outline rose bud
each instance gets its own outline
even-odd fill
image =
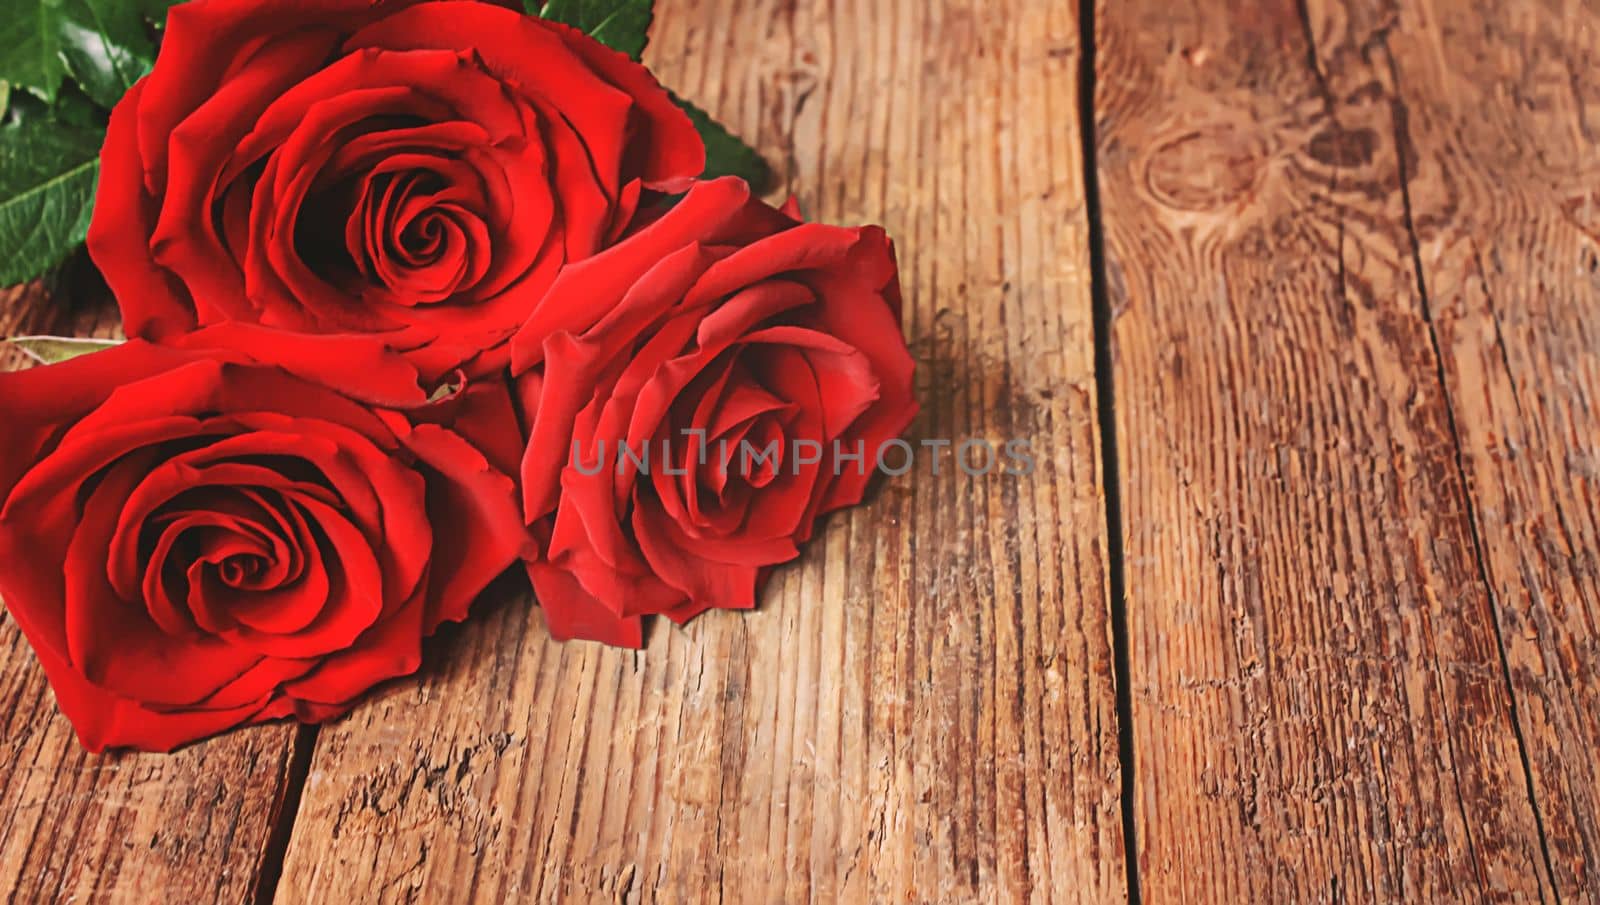
[[[699,184],[678,205],[615,247],[565,271],[512,343],[513,368],[528,441],[522,467],[524,512],[543,553],[528,568],[552,635],[637,647],[642,643],[641,616],[662,613],[680,623],[712,608],[750,608],[770,568],[796,557],[821,514],[860,502],[884,445],[900,436],[918,411],[912,388],[913,362],[901,332],[899,283],[891,244],[881,229],[807,225],[752,198],[742,180],[725,179]]]
[[[467,387],[447,403],[461,428],[440,427],[409,366],[373,341],[303,340],[298,344],[237,329],[231,344],[283,351],[270,366],[238,352],[171,348],[135,341],[52,366],[0,375],[0,415],[7,437],[0,449],[0,598],[33,646],[63,711],[86,747],[167,750],[228,728],[283,717],[317,722],[341,713],[374,684],[418,669],[421,640],[444,622],[461,620],[485,585],[522,557],[527,541],[510,476],[520,448],[505,388],[489,383]],[[338,392],[318,381],[337,376]]]
[[[155,70],[131,90],[112,113],[89,240],[90,251],[120,302],[128,334],[160,342],[204,325],[237,320],[303,333],[379,332],[431,381],[462,366],[476,376],[505,367],[503,346],[564,263],[581,259],[614,242],[649,192],[682,192],[704,167],[705,150],[691,122],[642,66],[573,29],[480,0],[297,0],[289,13],[281,0],[193,0],[173,8]]]

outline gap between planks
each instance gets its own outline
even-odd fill
[[[1125,857],[1127,898],[1130,905],[1141,905],[1141,894],[1137,824],[1137,783],[1131,675],[1130,641],[1121,499],[1121,475],[1116,424],[1112,334],[1114,317],[1109,297],[1098,169],[1096,103],[1096,24],[1097,0],[1080,0],[1080,72],[1079,123],[1088,237],[1097,412],[1102,448],[1102,493],[1105,509],[1111,623],[1120,770],[1120,800]]]

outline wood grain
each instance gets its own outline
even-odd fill
[[[120,322],[108,290],[88,262],[86,254],[71,259],[49,281],[41,280],[19,286],[0,288],[0,339],[32,335],[87,336],[123,337]],[[16,347],[0,342],[0,370],[12,370],[30,366],[33,362]]]
[[[0,862],[0,889],[14,903],[246,902],[256,895],[285,800],[292,788],[289,773],[297,733],[287,724],[252,728],[189,747],[174,755],[116,753],[96,756],[85,752],[60,712],[30,648],[13,621],[0,615]],[[121,335],[116,313],[91,286],[67,277],[70,305],[39,284],[0,292],[0,336],[35,332],[106,337]],[[5,349],[4,367],[21,367],[20,355]]]
[[[1150,901],[1535,901],[1553,896],[1499,647],[1491,588],[1483,577],[1450,405],[1416,269],[1402,163],[1411,156],[1382,51],[1384,20],[1346,14],[1343,5],[1271,0],[1189,5],[1104,1],[1097,9],[1097,145],[1115,359],[1116,414],[1130,634],[1140,879]]]
[[[889,901],[1125,900],[1104,522],[1095,409],[1090,286],[1077,112],[1078,22],[1074,6],[1047,0],[841,0],[661,0],[650,58],[663,80],[759,144],[811,217],[835,223],[881,222],[898,239],[927,412],[915,430],[923,438],[1031,439],[1040,467],[1028,478],[959,475],[949,452],[886,487],[866,506],[833,520],[800,562],[779,572],[756,614],[716,614],[683,631],[656,625],[642,654],[551,643],[529,603],[511,591],[434,652],[432,672],[321,732],[279,890],[281,901]]]
[[[1415,153],[1409,171],[1409,192],[1427,295],[1462,448],[1486,575],[1496,608],[1560,901],[1600,902],[1600,635],[1600,219],[1600,8],[1581,3],[1418,2],[1395,9],[1357,7],[1357,12],[1386,28],[1377,61],[1387,68],[1403,113],[1402,134]]]
[[[1080,131],[1080,10],[1057,0],[659,0],[649,61],[665,82],[756,143],[776,168],[774,199],[796,192],[807,215],[831,223],[881,222],[898,239],[925,410],[912,439],[1029,439],[1040,468],[1025,477],[961,475],[948,451],[831,521],[801,561],[779,572],[756,613],[709,615],[686,630],[654,625],[643,653],[553,643],[515,580],[486,595],[475,621],[434,640],[425,669],[313,735],[280,725],[235,733],[169,757],[82,754],[14,624],[0,621],[0,885],[12,901],[861,901],[1127,901],[1111,589],[1125,585],[1138,879],[1144,901],[1595,901],[1600,898],[1600,246],[1600,8],[1582,0],[1204,0],[1103,0],[1094,11],[1094,131],[1111,397],[1097,398],[1089,216]],[[102,288],[79,266],[61,285],[0,291],[0,333],[114,333]],[[1099,403],[1113,414],[1120,550],[1107,539]]]
[[[0,289],[0,337],[52,333],[62,320],[56,308],[51,302],[51,293],[41,281],[24,285]],[[28,360],[19,350],[8,346],[0,346],[0,370],[13,370],[26,366]]]

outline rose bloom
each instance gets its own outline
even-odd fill
[[[129,335],[162,342],[202,325],[238,320],[302,333],[380,332],[431,380],[465,364],[477,375],[504,366],[502,343],[525,318],[561,266],[607,246],[626,228],[647,191],[680,192],[704,169],[705,150],[691,122],[642,66],[573,29],[480,0],[295,0],[193,0],[173,8],[155,70],[131,90],[112,113],[89,240],[91,253],[119,300]]]
[[[287,716],[315,722],[341,713],[373,684],[417,669],[421,640],[444,622],[462,620],[479,591],[522,556],[527,539],[510,476],[520,450],[507,392],[487,383],[428,406],[413,369],[375,343],[317,339],[292,344],[254,328],[221,327],[232,345],[277,350],[270,366],[233,351],[200,352],[135,341],[53,366],[0,375],[0,418],[7,435],[0,452],[0,598],[31,643],[65,712],[86,747],[167,750],[227,728]]]
[[[796,557],[821,514],[860,502],[882,447],[902,434],[917,412],[912,385],[913,363],[900,329],[901,300],[892,245],[881,229],[807,225],[752,198],[742,180],[724,179],[697,185],[677,206],[617,246],[564,272],[512,343],[513,369],[529,438],[522,466],[524,513],[542,549],[528,569],[552,635],[638,647],[643,615],[664,614],[681,623],[711,608],[750,608],[771,567]]]

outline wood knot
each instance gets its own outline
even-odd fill
[[[1190,211],[1214,210],[1234,203],[1254,193],[1264,171],[1267,158],[1266,148],[1258,137],[1233,125],[1218,123],[1191,129],[1156,146],[1148,159],[1145,175],[1149,191],[1160,203],[1173,208]]]
[[[1366,128],[1347,130],[1332,126],[1321,131],[1311,139],[1308,151],[1313,158],[1324,165],[1341,168],[1352,168],[1364,166],[1370,163],[1377,148],[1378,138],[1373,130]]]

